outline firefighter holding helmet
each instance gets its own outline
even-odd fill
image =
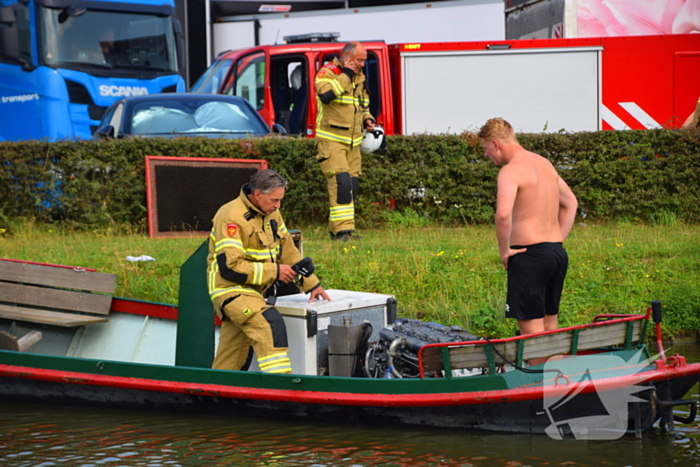
[[[274,170],[263,170],[254,174],[242,189],[239,197],[219,208],[213,220],[213,227],[208,243],[209,247],[207,277],[208,289],[216,314],[222,321],[219,343],[212,367],[216,369],[247,370],[250,360],[250,347],[254,348],[260,370],[269,373],[292,373],[288,352],[286,325],[279,311],[274,306],[276,281],[288,284],[294,282],[310,296],[309,302],[319,299],[331,300],[313,273],[314,267],[310,258],[302,258],[278,211],[288,182]]]
[[[363,70],[367,55],[366,49],[361,43],[353,41],[346,44],[342,50],[340,59],[336,58],[321,68],[315,78],[315,87],[317,95],[318,113],[316,127],[317,160],[323,173],[327,180],[330,209],[329,214],[329,230],[331,239],[345,241],[358,237],[355,233],[354,201],[359,193],[359,177],[361,173],[362,152],[360,147],[366,132],[375,131],[375,120],[369,110],[369,94],[365,86],[365,76]]]

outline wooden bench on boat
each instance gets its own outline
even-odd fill
[[[643,341],[649,317],[649,312],[645,315],[600,315],[595,318],[593,323],[559,329],[535,336],[520,336],[512,338],[474,341],[469,343],[454,343],[432,344],[422,347],[419,352],[419,364],[422,378],[426,372],[442,371],[448,379],[452,374],[452,370],[488,368],[488,374],[495,375],[498,367],[508,364],[522,365],[529,360],[545,358],[565,354],[572,355],[597,349],[620,347],[630,349],[639,347]]]
[[[4,319],[68,327],[74,327],[107,321],[112,299],[116,286],[116,275],[96,272],[90,269],[0,259],[0,318]]]

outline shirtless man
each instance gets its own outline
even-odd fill
[[[526,150],[517,142],[513,128],[508,122],[500,118],[494,118],[487,121],[478,133],[485,154],[498,166],[503,165],[499,172],[497,184],[498,188],[495,222],[500,257],[508,275],[508,288],[506,304],[506,316],[517,320],[521,335],[557,329],[557,315],[568,264],[568,256],[562,245],[572,228],[577,208],[576,197],[566,183],[560,178],[552,164],[544,157]]]

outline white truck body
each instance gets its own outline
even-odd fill
[[[355,40],[383,40],[388,43],[499,40],[506,39],[503,0],[455,0],[430,4],[422,4],[299,12],[236,16],[217,18],[212,27],[212,52],[214,57],[223,51],[263,45],[283,43],[283,36],[320,32],[340,32],[340,41]],[[258,40],[256,45],[255,21],[259,21]]]

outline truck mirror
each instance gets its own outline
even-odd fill
[[[0,56],[6,60],[10,61],[19,62],[23,71],[31,71],[36,68],[26,59],[21,57],[19,38],[19,31],[16,25],[16,16],[15,11],[12,6],[0,7],[0,34]]]
[[[0,28],[0,57],[3,57],[12,61],[19,61],[20,55],[19,44],[18,29],[13,24],[12,26]]]
[[[0,7],[0,24],[12,25],[16,22],[16,18],[14,10],[12,6],[6,6],[4,7]]]
[[[84,7],[74,5],[63,8],[59,14],[58,19],[59,23],[62,24],[70,17],[75,17],[80,16],[88,10]]]
[[[287,133],[286,129],[282,125],[278,123],[274,123],[272,126],[272,132],[275,134],[282,135],[286,135]]]
[[[104,125],[97,129],[92,139],[97,141],[101,140],[112,139],[115,135],[115,131],[113,125]]]
[[[185,66],[185,43],[183,35],[183,31],[180,20],[176,18],[173,18],[173,26],[174,32],[176,36],[176,49],[178,64],[178,68]]]
[[[185,66],[185,42],[183,36],[178,36],[176,42],[176,48],[178,64],[178,68]]]
[[[183,34],[183,30],[181,24],[181,23],[178,18],[173,18],[173,25],[174,31],[176,35],[181,35]]]

